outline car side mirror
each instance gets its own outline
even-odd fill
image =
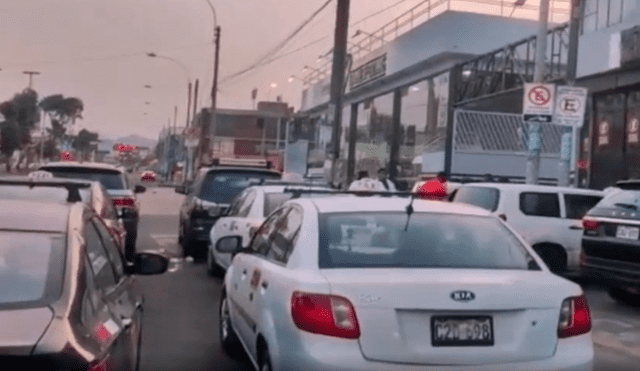
[[[136,185],[133,192],[137,194],[146,192],[146,187],[140,185]]]
[[[187,187],[183,185],[179,186],[177,186],[175,187],[175,191],[176,193],[186,195],[187,193]]]
[[[154,253],[147,252],[145,253],[137,253],[134,257],[133,273],[139,275],[156,275],[165,273],[167,271],[169,264],[169,259],[162,255]]]
[[[217,242],[215,247],[218,252],[222,253],[226,253],[235,254],[243,250],[241,240],[243,239],[239,236],[227,236],[222,238]]]

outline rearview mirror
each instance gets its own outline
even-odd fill
[[[187,193],[187,187],[182,185],[180,186],[176,186],[175,188],[175,192],[179,194],[183,194],[186,195]]]
[[[134,193],[144,193],[146,191],[146,187],[140,185],[136,185],[134,189]]]
[[[167,271],[169,264],[169,259],[162,255],[154,253],[147,252],[145,253],[139,253],[134,256],[134,273],[140,275],[155,275],[164,273]]]
[[[228,253],[233,254],[237,253],[242,250],[241,240],[241,236],[228,236],[220,239],[216,244],[216,250],[221,253]]]

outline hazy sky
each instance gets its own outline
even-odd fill
[[[77,130],[84,128],[99,132],[103,138],[112,138],[135,134],[156,139],[161,128],[173,119],[174,105],[178,105],[178,126],[186,123],[187,79],[200,79],[199,106],[209,105],[213,73],[213,16],[206,0],[0,0],[0,99],[5,100],[28,85],[28,77],[22,73],[27,70],[39,71],[42,75],[34,77],[34,88],[42,97],[56,93],[81,98],[85,104],[84,119],[77,123]],[[211,0],[216,10],[218,23],[222,29],[220,60],[220,79],[247,67],[277,45],[327,0]],[[290,75],[302,76],[302,68],[306,65],[314,66],[319,55],[327,53],[332,47],[336,5],[335,0],[283,50],[281,55],[302,49],[242,77],[219,86],[218,108],[252,108],[251,89],[259,88],[258,100],[274,99],[279,94],[298,109],[302,85],[301,81],[287,82]],[[351,22],[355,22],[393,4],[399,3],[390,9],[350,28],[350,36],[359,28],[371,32],[423,0],[351,0]],[[146,57],[146,51],[178,60],[187,70],[171,60]],[[269,88],[274,82],[278,88]]]

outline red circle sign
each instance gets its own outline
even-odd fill
[[[544,86],[536,86],[529,92],[528,97],[529,101],[535,105],[542,106],[548,104],[551,98],[551,92]]]

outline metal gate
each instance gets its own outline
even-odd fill
[[[454,113],[454,125],[451,173],[461,177],[468,176],[472,177],[487,174],[509,178],[513,180],[524,180],[527,158],[527,127],[520,114],[474,111],[457,109]],[[561,126],[550,124],[542,124],[542,145],[540,171],[540,180],[557,181],[557,176],[562,130]]]

